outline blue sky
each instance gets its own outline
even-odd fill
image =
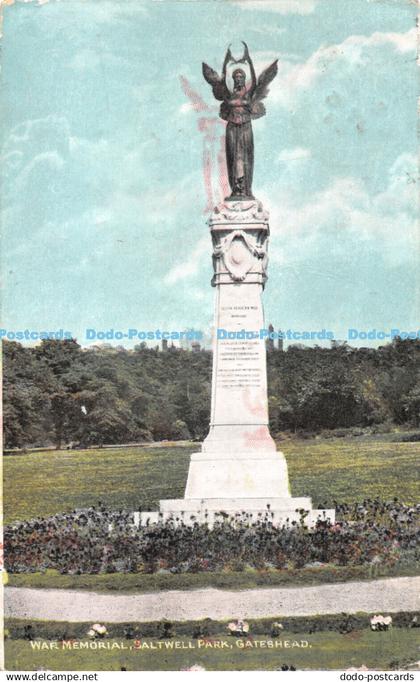
[[[269,280],[264,295],[265,319],[281,329],[330,329],[343,339],[348,328],[419,329],[419,234],[416,220],[418,184],[416,125],[417,70],[416,60],[415,5],[407,0],[94,0],[9,0],[3,11],[2,66],[2,326],[9,329],[69,329],[83,344],[85,328],[208,329],[212,323],[213,303],[211,245],[206,222],[209,200],[203,177],[203,151],[216,155],[223,130],[210,89],[200,74],[203,59],[219,71],[227,44],[246,40],[258,70],[279,57],[279,72],[267,100],[267,116],[254,123],[255,153],[254,192],[271,213]],[[194,108],[191,92],[202,98],[201,112]],[[217,175],[214,169],[212,183],[217,198]]]

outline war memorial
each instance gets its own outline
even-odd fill
[[[313,509],[310,497],[291,498],[286,458],[277,449],[268,427],[266,352],[264,340],[242,330],[259,330],[265,326],[261,296],[267,279],[269,228],[269,213],[252,193],[254,157],[252,121],[266,114],[262,100],[268,95],[268,86],[278,73],[276,60],[257,77],[247,46],[244,42],[244,56],[234,60],[229,47],[225,57],[221,76],[203,62],[203,75],[212,88],[214,97],[221,102],[220,117],[226,121],[226,163],[231,193],[222,204],[216,206],[208,221],[212,240],[214,274],[211,285],[216,288],[214,328],[228,330],[227,338],[220,338],[214,332],[210,429],[199,453],[192,453],[184,499],[160,500],[160,512],[135,513],[136,523],[177,517],[185,523],[196,521],[212,523],[219,513],[251,521],[266,515],[275,526],[305,519],[305,525],[314,526],[318,518],[334,520],[334,510]],[[233,91],[227,86],[227,70],[230,65],[232,71]],[[245,69],[238,65],[248,66],[249,81]]]
[[[91,251],[107,275],[97,281],[93,259],[89,264],[90,279],[62,277],[61,286],[77,283],[79,316],[117,311],[120,300],[126,304],[124,315],[180,316],[194,302],[207,329],[214,294],[212,347],[139,344],[133,347],[78,344],[76,334],[30,346],[3,339],[5,428],[4,625],[5,663],[8,670],[191,671],[418,670],[419,585],[416,462],[419,438],[418,393],[420,341],[400,338],[378,348],[354,348],[347,344],[270,346],[258,332],[265,329],[263,302],[267,282],[278,318],[309,313],[296,302],[319,300],[319,315],[327,317],[326,295],[339,318],[334,292],[343,280],[342,262],[328,251],[342,249],[348,269],[359,257],[342,237],[350,211],[341,193],[335,203],[326,178],[313,181],[323,163],[337,173],[337,185],[349,192],[364,185],[345,181],[327,143],[333,124],[326,116],[325,131],[316,129],[322,115],[301,104],[301,116],[286,130],[290,109],[278,103],[290,83],[284,61],[290,58],[292,78],[300,87],[305,66],[311,78],[348,51],[359,56],[361,35],[334,38],[323,33],[325,14],[295,32],[294,19],[286,31],[283,12],[276,23],[268,12],[296,4],[294,0],[254,3],[149,3],[148,12],[136,13],[141,3],[120,3],[119,11],[103,0],[100,17],[91,22],[89,2],[70,7],[80,22],[80,41],[94,45],[101,58],[87,69],[93,50],[77,55],[62,108],[78,103],[66,131],[69,150],[93,158],[76,169],[89,205],[97,204],[89,190],[99,192],[101,211],[88,211],[85,224],[77,216],[52,233],[51,221],[44,225],[45,251],[65,250],[66,229],[77,244],[75,261]],[[220,20],[251,44],[248,4],[252,13],[265,45],[250,55],[247,44],[227,50],[220,74],[204,62],[200,75],[201,49],[213,65],[219,59],[213,43],[228,44],[231,34],[203,41],[202,25],[216,29]],[[407,64],[403,37],[360,0],[373,23],[362,27],[371,50],[390,48]],[[182,74],[174,102],[167,103],[170,74],[162,76],[162,51],[146,73],[149,39],[175,56]],[[73,45],[58,18],[62,8],[51,2],[9,3],[11,13],[55,16],[54,43]],[[333,151],[343,155],[349,138],[340,139],[355,98],[323,96],[321,87],[315,96],[341,120]],[[38,121],[33,121],[41,164],[52,161],[57,187],[69,185],[56,152],[46,153]],[[295,271],[306,280],[301,299],[295,299],[287,268],[307,238],[310,260],[297,260]],[[383,60],[353,60],[352,83],[365,87],[365,75],[396,64]],[[312,264],[324,284],[326,271],[319,266],[320,253],[326,253],[338,275],[319,290],[303,274]],[[372,296],[358,294],[350,274],[340,290],[351,299],[357,317],[361,306],[373,311]],[[392,189],[403,198],[414,189],[403,158],[392,177]],[[87,90],[94,91],[96,144],[85,144]],[[294,211],[278,216],[298,185],[293,205],[307,213],[309,228],[303,235]],[[11,134],[14,147],[28,148],[32,133],[30,125]],[[254,144],[253,123],[266,114],[264,99],[269,95],[274,108],[260,125],[258,144]],[[65,307],[64,290],[55,285],[45,305]],[[54,207],[66,204],[53,183],[42,193]],[[16,182],[28,220],[36,205]],[[39,23],[39,60],[51,56]],[[269,269],[270,212],[277,252]],[[373,227],[358,203],[357,217],[366,233]],[[372,130],[355,127],[359,151]],[[110,196],[116,200],[114,225],[106,209]],[[300,14],[304,0],[298,0],[298,21],[309,22],[312,14]],[[331,203],[334,214],[330,226],[321,214]],[[308,129],[321,139],[319,147],[305,139]],[[123,126],[115,113],[133,107]],[[82,282],[91,297],[83,315]],[[369,271],[362,285],[379,291]],[[64,85],[69,77],[68,52],[63,57]],[[339,89],[340,77],[330,75],[329,90]],[[384,112],[394,122],[390,103],[384,95]],[[254,158],[260,188],[253,194]],[[30,62],[16,65],[17,82]],[[105,42],[104,14],[109,18],[109,44]],[[341,29],[348,7],[336,12]],[[124,211],[128,203],[135,214],[131,223]],[[83,31],[92,24],[95,35],[88,40]],[[14,216],[14,235],[24,228]],[[311,238],[323,234],[322,249]],[[196,33],[188,20],[197,13]],[[104,110],[95,108],[104,91]],[[94,248],[83,240],[92,231]],[[125,68],[133,89],[121,77]],[[31,160],[25,173],[39,168]],[[117,185],[125,172],[128,186]],[[192,38],[199,46],[191,58]],[[27,42],[33,35],[23,23]],[[127,145],[119,135],[127,129]]]

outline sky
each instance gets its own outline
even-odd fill
[[[266,101],[267,115],[253,123],[255,147],[254,192],[270,213],[269,278],[263,296],[265,319],[277,329],[332,330],[337,339],[347,339],[347,330],[420,330],[419,301],[418,167],[416,129],[417,68],[416,55],[415,3],[410,0],[108,0],[4,0],[2,48],[1,272],[2,328],[9,330],[68,330],[85,346],[85,329],[210,329],[213,319],[211,240],[206,222],[213,204],[223,197],[216,161],[224,131],[217,104],[201,74],[202,60],[220,72],[227,45],[239,56],[241,39],[247,43],[258,72],[278,57],[280,69]],[[205,175],[206,159],[210,164],[211,177]],[[356,339],[351,345],[370,345]]]

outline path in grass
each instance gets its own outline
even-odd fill
[[[107,595],[85,591],[49,590],[6,587],[5,592],[5,615],[9,617],[74,622],[84,621],[129,622],[157,621],[163,619],[181,621],[207,618],[221,620],[233,617],[252,618],[279,616],[298,616],[341,613],[414,611],[420,608],[420,577],[403,577],[364,582],[351,582],[311,587],[262,589],[245,590],[240,592],[220,590],[211,588],[192,591],[164,591],[157,593],[122,595]]]

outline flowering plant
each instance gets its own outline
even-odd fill
[[[96,623],[91,626],[91,627],[87,633],[89,637],[96,638],[103,638],[108,633],[107,628],[103,625]]]
[[[183,525],[170,520],[133,528],[132,512],[90,507],[57,514],[53,516],[14,523],[4,528],[7,569],[13,574],[54,569],[63,574],[113,572],[154,572],[161,570],[177,573],[228,570],[242,570],[247,567],[260,569],[276,567],[280,569],[309,567],[316,570],[326,563],[341,566],[370,565],[373,577],[381,566],[387,567],[397,561],[414,562],[414,548],[418,539],[417,517],[420,517],[420,505],[409,507],[398,501],[366,500],[362,503],[336,504],[337,522],[332,526],[327,522],[320,522],[312,529],[303,528],[298,524],[276,529],[272,525],[269,510],[251,525],[248,513],[239,513],[233,522],[220,514],[212,526],[200,526],[200,532],[186,533]],[[96,540],[92,547],[86,542],[86,525],[95,528]]]
[[[249,631],[249,624],[245,621],[237,619],[228,623],[227,628],[232,636],[246,636]]]
[[[279,622],[274,622],[271,627],[271,636],[274,637],[278,637],[284,628],[283,624]]]
[[[388,630],[392,625],[392,617],[388,616],[384,617],[383,615],[374,615],[370,620],[371,631],[381,631]]]

